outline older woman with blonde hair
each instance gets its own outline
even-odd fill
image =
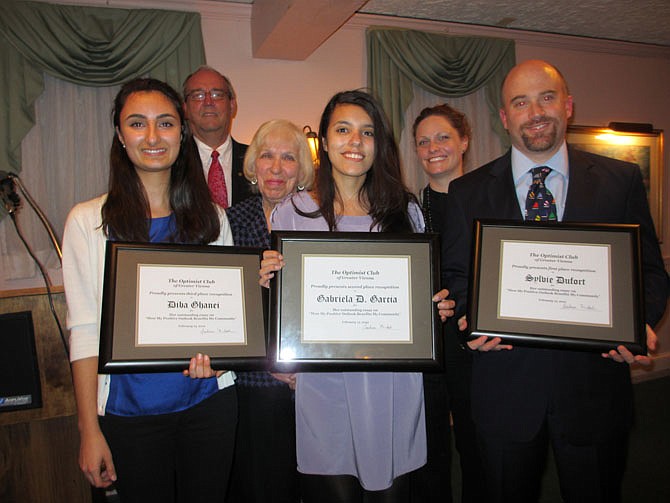
[[[272,375],[266,372],[238,372],[237,386],[239,406],[239,416],[230,495],[230,501],[248,503],[299,502],[299,492],[295,448],[295,415],[293,393],[294,375]],[[311,186],[314,175],[311,153],[302,130],[287,120],[272,120],[260,126],[247,150],[244,162],[244,174],[259,193],[226,210],[236,245],[270,249],[271,213],[275,206],[288,196]]]

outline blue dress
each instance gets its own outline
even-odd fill
[[[422,374],[391,372],[342,372],[338,373],[302,373],[297,375],[296,400],[296,438],[298,469],[301,473],[324,475],[352,475],[358,478],[363,488],[370,491],[384,490],[391,486],[395,478],[418,468],[426,463],[426,440]],[[317,205],[307,193],[302,192],[283,202],[275,208],[272,218],[272,228],[278,230],[328,231],[328,226],[323,218],[310,218],[296,214],[292,201],[301,211],[309,213],[317,209]],[[369,232],[372,221],[370,216],[341,216],[337,223],[338,231]],[[416,232],[423,232],[423,221],[420,208],[413,203],[408,210]]]
[[[163,414],[187,410],[218,392],[217,380],[213,378],[205,379],[186,379],[181,372],[170,372],[168,373],[142,373],[113,375],[110,380],[110,392],[106,407],[106,413],[123,416],[139,416]],[[155,243],[166,242],[173,230],[175,224],[174,215],[150,219],[150,242]]]

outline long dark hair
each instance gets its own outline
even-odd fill
[[[140,92],[160,92],[173,104],[179,116],[182,134],[179,154],[171,168],[169,194],[170,206],[175,219],[175,228],[169,240],[174,242],[206,244],[216,240],[220,233],[220,220],[216,209],[211,200],[209,190],[203,174],[196,144],[184,126],[184,116],[182,102],[177,92],[166,83],[152,78],[138,78],[124,84],[115,99],[112,117],[115,129],[120,129],[120,114],[130,95]],[[107,199],[102,208],[102,225],[106,235],[118,240],[148,242],[151,212],[143,185],[117,134],[114,134],[110,155],[110,169]]]
[[[328,154],[323,147],[324,142],[333,112],[338,105],[349,104],[359,106],[369,115],[373,122],[375,147],[375,156],[371,167],[367,174],[359,195],[359,200],[367,202],[372,220],[371,230],[378,226],[381,232],[412,232],[413,228],[408,213],[408,205],[417,199],[407,190],[402,179],[398,149],[386,117],[380,105],[370,94],[359,90],[339,92],[332,97],[326,106],[320,120],[319,133],[320,140],[319,151],[320,166],[317,172],[316,185],[319,202],[319,210],[310,216],[321,216],[327,221],[330,231],[337,230],[337,218],[334,205],[337,196],[335,184],[332,173],[332,166]]]

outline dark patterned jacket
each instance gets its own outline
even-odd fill
[[[260,194],[255,194],[243,201],[228,208],[226,212],[232,232],[235,246],[242,246],[259,247],[265,249],[270,249],[270,237],[262,205],[262,198]],[[274,378],[267,372],[236,372],[237,376],[236,385],[241,386],[260,386],[264,387],[279,386],[286,386],[286,384]]]

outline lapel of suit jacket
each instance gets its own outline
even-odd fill
[[[243,145],[237,142],[231,137],[232,143],[232,166],[231,170],[232,186],[232,192],[233,196],[232,200],[232,204],[236,204],[240,202],[250,195],[248,187],[250,185],[244,176],[243,169],[244,155],[245,157],[246,150]]]
[[[498,218],[504,219],[523,220],[523,216],[520,210],[513,179],[511,163],[511,148],[501,157],[494,161],[491,166],[489,174],[491,175],[487,189],[490,207],[495,209]]]
[[[575,221],[583,218],[583,211],[588,204],[594,197],[593,191],[595,187],[593,176],[591,163],[578,151],[568,146],[569,174],[569,181],[563,217],[562,221]]]

